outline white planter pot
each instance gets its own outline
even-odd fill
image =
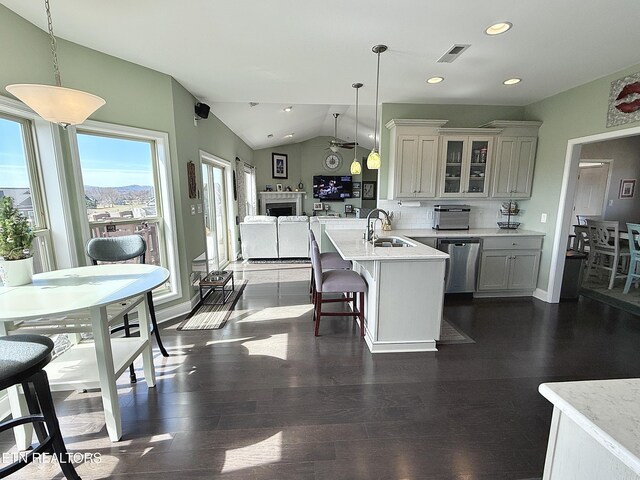
[[[0,281],[7,287],[11,287],[24,285],[32,283],[33,273],[33,256],[25,259],[8,261],[6,260],[0,260]]]

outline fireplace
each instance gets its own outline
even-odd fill
[[[259,192],[260,200],[260,213],[263,215],[279,216],[298,215],[302,215],[302,199],[306,192]]]
[[[278,217],[283,216],[292,216],[296,214],[296,205],[295,201],[290,203],[269,203],[266,208],[267,212],[267,215],[272,216]]]

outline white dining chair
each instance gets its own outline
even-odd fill
[[[639,241],[640,237],[640,224],[627,223],[627,229],[629,240],[630,260],[627,277],[623,293],[627,295],[634,280],[636,280],[636,288],[640,279],[640,272],[638,272],[638,267],[640,264],[640,245]]]
[[[612,289],[616,278],[626,278],[625,265],[628,265],[630,254],[628,247],[621,247],[619,223],[616,221],[598,221],[587,219],[587,223],[589,242],[589,253],[588,266],[586,274],[586,278],[597,271],[601,279],[603,271],[610,272],[608,290]]]

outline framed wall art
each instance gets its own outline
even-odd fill
[[[369,200],[376,199],[376,182],[374,181],[363,181],[362,184],[363,185],[362,190],[362,198],[366,200]]]
[[[287,154],[276,153],[272,153],[272,178],[288,179],[288,158]]]
[[[630,198],[634,198],[636,179],[622,179],[620,185],[619,198],[621,199]]]
[[[609,97],[609,105],[607,117],[607,127],[611,127],[624,124],[631,122],[640,120],[640,98],[637,97],[640,93],[640,72],[621,78],[612,82]]]

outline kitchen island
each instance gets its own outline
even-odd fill
[[[365,313],[365,339],[371,353],[437,351],[436,342],[439,338],[443,312],[445,265],[448,255],[433,248],[392,232],[382,232],[380,236],[393,236],[410,245],[405,247],[377,247],[363,239],[363,229],[353,230],[326,230],[326,235],[343,258],[352,261],[356,272],[362,275],[368,286]]]
[[[578,479],[583,480],[627,480],[640,479],[640,379],[633,379],[549,383],[540,385],[539,390],[554,406],[543,479],[550,480]]]

